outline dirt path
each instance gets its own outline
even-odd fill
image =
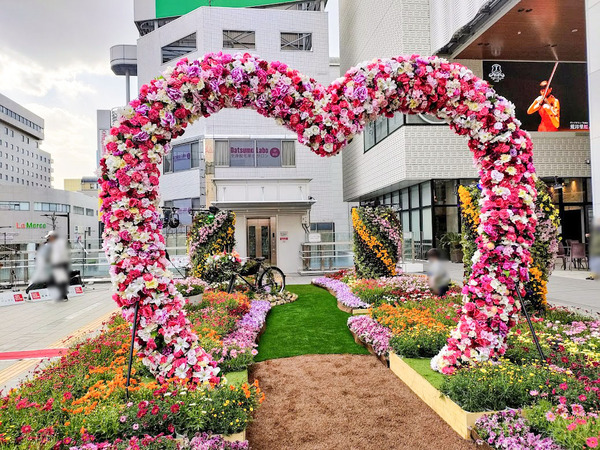
[[[248,430],[248,438],[253,450],[304,450],[351,449],[362,450],[417,449],[440,449],[445,450],[474,449],[475,445],[462,439],[388,369],[372,356],[354,355],[306,355],[290,358],[271,360],[256,364],[251,371],[251,379],[258,378],[267,396],[253,423]]]

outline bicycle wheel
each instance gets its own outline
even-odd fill
[[[258,283],[258,287],[260,292],[275,294],[280,293],[284,290],[285,286],[285,276],[283,272],[278,267],[272,266],[266,269],[260,276]]]

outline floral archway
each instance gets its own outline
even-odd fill
[[[507,333],[517,321],[519,306],[515,290],[527,279],[531,245],[536,224],[533,210],[536,193],[531,140],[514,115],[514,106],[464,66],[435,57],[405,56],[362,63],[327,87],[279,62],[269,62],[248,54],[229,55],[209,54],[197,61],[182,60],[148,85],[142,86],[139,96],[127,106],[106,141],[106,153],[101,162],[102,209],[105,226],[104,247],[111,266],[111,275],[117,290],[114,298],[128,320],[132,322],[135,303],[140,302],[140,322],[136,343],[144,362],[159,379],[172,377],[187,378],[193,383],[207,383],[219,373],[216,365],[199,346],[182,309],[184,300],[176,291],[168,270],[159,214],[159,166],[173,139],[182,135],[187,125],[201,117],[207,117],[225,108],[251,108],[297,133],[299,141],[321,156],[334,156],[370,121],[399,112],[410,114],[429,113],[446,120],[456,133],[466,136],[481,178],[482,195],[481,220],[471,278],[464,288],[465,299],[459,324],[434,362],[438,370],[448,373],[461,364],[488,359],[504,353]]]

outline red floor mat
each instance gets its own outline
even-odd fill
[[[0,360],[13,360],[54,357],[59,356],[65,353],[69,349],[65,348],[59,348],[55,349],[45,349],[25,351],[11,352],[0,352]]]

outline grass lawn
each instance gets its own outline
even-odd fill
[[[347,320],[350,315],[338,309],[336,299],[324,289],[311,285],[293,285],[288,287],[289,291],[296,293],[299,297],[295,302],[274,307],[268,315],[266,330],[259,341],[258,354],[254,359],[258,362],[273,359],[309,354],[368,354],[367,350],[356,344],[347,326]]]
[[[445,378],[444,375],[431,369],[430,365],[431,359],[429,358],[403,358],[404,363],[405,362],[418,373],[424,377],[429,383],[439,390]]]

